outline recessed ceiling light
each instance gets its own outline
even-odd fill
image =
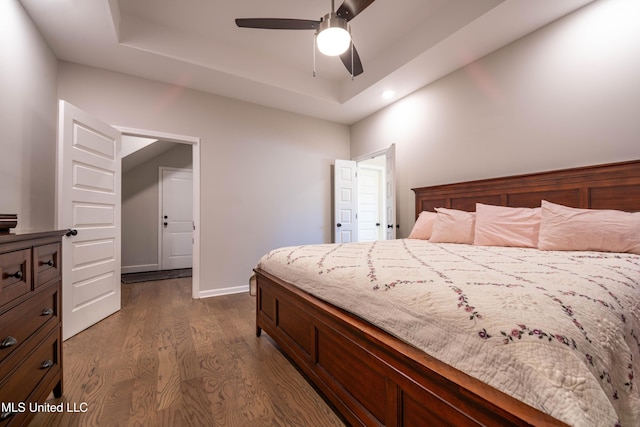
[[[395,91],[391,90],[386,90],[382,92],[382,97],[385,99],[390,99],[395,95]]]

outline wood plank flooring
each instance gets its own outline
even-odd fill
[[[47,402],[69,404],[71,408],[86,408],[86,412],[39,413],[29,426],[314,426],[345,426],[342,421],[282,354],[266,334],[259,338],[255,336],[255,298],[247,293],[196,300],[191,299],[191,278],[122,285],[123,305],[122,310],[66,341],[63,346],[64,380],[64,396]]]

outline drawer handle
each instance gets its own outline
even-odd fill
[[[40,369],[47,369],[53,366],[54,364],[54,362],[52,360],[48,359],[41,364]]]
[[[7,337],[3,339],[3,340],[0,344],[0,349],[11,347],[17,344],[17,339],[11,336],[7,336]]]
[[[12,274],[11,274],[6,275],[10,278],[22,279],[23,275],[22,271],[20,270]]]
[[[45,262],[42,262],[42,265],[46,265],[47,266],[52,267],[54,264],[53,260],[49,260]]]
[[[44,310],[43,308],[41,315],[44,316],[48,316],[54,314],[54,310],[51,308],[45,308]]]
[[[8,411],[0,413],[0,421],[4,421],[4,420],[8,419],[13,416],[17,414],[15,413],[17,412]]]

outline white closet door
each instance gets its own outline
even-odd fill
[[[193,241],[193,175],[191,170],[182,170],[160,167],[162,192],[161,197],[161,223],[162,257],[161,270],[192,268]]]

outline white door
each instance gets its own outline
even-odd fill
[[[336,159],[334,169],[334,234],[335,242],[339,243],[358,242],[357,208],[358,206],[357,197],[358,190],[357,179],[357,163],[354,161]]]
[[[383,229],[382,225],[384,213],[382,204],[383,180],[384,171],[380,168],[376,168],[359,164],[358,169],[358,240],[362,242],[379,240],[384,239]]]
[[[386,200],[385,204],[386,210],[386,219],[387,223],[386,227],[386,239],[391,240],[396,238],[396,230],[397,226],[396,221],[396,200],[395,177],[395,144],[392,144],[386,151],[386,167],[385,186]]]
[[[119,153],[120,147],[120,132],[68,103],[59,101],[59,128],[57,152],[56,211],[58,228],[76,230],[77,234],[63,238],[63,302],[63,339],[67,339],[121,309],[120,270],[121,266],[120,249],[121,182]]]
[[[191,170],[160,168],[161,180],[161,215],[160,219],[161,235],[161,261],[161,270],[171,269],[192,268],[193,240],[193,175]]]

